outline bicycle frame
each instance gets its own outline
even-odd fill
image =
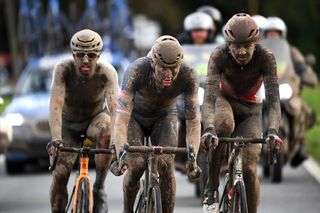
[[[243,176],[242,157],[242,148],[245,146],[242,144],[235,143],[235,146],[230,154],[228,165],[229,169],[232,168],[232,178],[233,186],[236,185],[237,182],[242,181],[243,181]]]
[[[144,210],[144,212],[148,212],[150,205],[154,204],[158,210],[155,209],[155,212],[162,212],[161,201],[161,195],[159,183],[158,163],[158,159],[160,154],[175,154],[179,153],[188,154],[190,159],[195,163],[194,155],[194,151],[193,147],[186,148],[178,147],[170,147],[152,146],[151,142],[149,137],[146,137],[144,141],[145,146],[132,146],[126,145],[123,149],[123,153],[119,160],[121,164],[126,155],[127,152],[140,153],[145,153],[147,156],[147,161],[148,165],[145,170],[144,175],[145,180],[143,184],[143,189],[142,187],[143,192],[138,193],[137,200],[138,201],[135,206],[135,212],[140,212],[140,210]],[[154,202],[148,203],[152,197]]]
[[[146,153],[147,157],[147,164],[148,162],[146,169],[144,173],[145,179],[143,182],[144,184],[143,188],[144,188],[143,192],[144,196],[144,200],[143,198],[142,203],[143,201],[142,205],[146,212],[148,208],[148,206],[147,205],[149,197],[150,192],[153,187],[158,186],[160,185],[159,181],[158,164],[158,160],[159,154],[150,153]],[[150,146],[151,144],[150,137],[145,137],[144,141],[144,145],[146,146]]]
[[[228,166],[229,170],[226,174],[226,181],[225,186],[223,192],[222,198],[219,205],[220,209],[223,209],[223,213],[236,212],[231,203],[235,196],[235,193],[240,193],[239,198],[237,199],[242,199],[243,204],[239,204],[245,206],[243,210],[239,210],[239,212],[247,212],[247,201],[246,194],[243,177],[243,170],[242,149],[246,147],[246,143],[266,143],[266,140],[257,138],[258,139],[242,138],[222,138],[218,140],[223,143],[232,143],[233,147],[228,159]],[[236,188],[239,182],[243,187],[241,192]],[[230,187],[232,194],[231,200],[228,196],[230,192]]]
[[[79,163],[80,161],[79,170],[80,168],[79,174],[77,178],[75,192],[78,192],[79,188],[81,184],[82,179],[87,178],[89,183],[88,187],[89,195],[89,203],[90,213],[92,213],[93,205],[92,206],[93,200],[93,196],[91,188],[91,180],[88,172],[89,164],[89,158],[87,154],[81,153],[80,156]],[[73,206],[74,211],[77,207],[78,193],[75,193],[75,195],[73,205]]]
[[[73,199],[73,212],[75,212],[77,208],[77,203],[79,196],[78,192],[81,186],[83,180],[87,180],[87,190],[83,193],[89,193],[89,212],[92,213],[93,209],[93,195],[91,187],[91,180],[90,178],[88,168],[89,170],[89,154],[114,154],[114,148],[106,149],[93,149],[89,147],[83,146],[84,143],[86,138],[83,134],[80,137],[80,144],[81,144],[80,148],[68,147],[60,147],[58,148],[59,152],[65,152],[78,153],[79,157],[79,168],[77,176],[75,185],[73,190],[66,208],[66,212],[67,212],[71,204],[72,197]],[[50,165],[49,170],[52,171],[55,167],[55,166],[57,159],[57,155],[56,157],[55,155],[54,160],[50,160]],[[74,199],[73,197],[74,193],[75,195]]]

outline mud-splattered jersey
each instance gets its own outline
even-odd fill
[[[242,101],[253,103],[261,103],[260,89],[263,82],[265,86],[265,93],[267,104],[269,111],[269,129],[278,130],[280,118],[280,112],[279,89],[277,78],[276,62],[272,53],[258,44],[257,43],[255,51],[250,62],[245,65],[239,65],[233,58],[226,44],[216,48],[211,55],[208,64],[208,71],[206,80],[205,95],[203,114],[203,118],[205,127],[213,127],[214,119],[214,104],[217,97],[220,94],[226,95]]]
[[[126,91],[134,94],[133,105],[133,113],[141,114],[146,116],[166,110],[175,107],[175,102],[178,95],[184,92],[186,96],[193,96],[197,95],[198,85],[198,81],[197,74],[194,69],[187,65],[182,63],[180,70],[177,77],[171,86],[162,88],[159,88],[156,84],[153,74],[153,68],[151,65],[151,59],[147,57],[139,59],[133,64],[129,67],[126,73],[124,78],[122,87],[122,91]],[[186,113],[193,117],[195,112],[196,113],[198,109],[195,109],[197,104],[193,102],[186,107]]]
[[[115,70],[111,65],[100,63],[98,63],[95,73],[90,79],[83,79],[79,77],[76,72],[76,68],[73,60],[68,60],[57,64],[54,70],[53,77],[52,89],[51,91],[52,95],[64,96],[64,103],[62,112],[64,119],[76,122],[88,119],[96,115],[107,107],[112,108],[108,110],[115,110],[115,106],[118,94],[117,75]],[[108,104],[114,105],[113,107]]]
[[[121,92],[119,96],[115,121],[115,125],[112,143],[116,143],[116,148],[118,151],[120,146],[128,141],[127,139],[128,125],[131,115],[139,114],[143,118],[153,117],[154,115],[162,113],[175,108],[175,102],[179,94],[184,93],[186,126],[186,141],[187,145],[193,145],[197,154],[200,141],[200,114],[197,93],[199,84],[196,71],[191,67],[183,63],[181,64],[180,69],[175,80],[173,81],[172,85],[164,88],[157,85],[154,76],[154,70],[151,58],[143,57],[144,58],[137,59],[127,70],[124,78]]]

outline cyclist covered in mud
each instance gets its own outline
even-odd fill
[[[175,101],[179,94],[185,93],[185,114],[187,126],[186,145],[194,147],[196,153],[198,152],[200,141],[200,114],[197,94],[198,88],[198,82],[197,75],[194,69],[182,62],[183,58],[183,49],[177,40],[171,36],[161,36],[156,41],[147,57],[143,57],[135,61],[127,70],[124,78],[121,92],[119,96],[115,121],[115,126],[112,139],[119,157],[120,146],[128,142],[131,145],[143,145],[143,137],[149,134],[153,145],[168,146],[176,147],[178,145],[177,138],[177,113]],[[128,169],[124,178],[124,212],[133,212],[133,205],[140,185],[139,181],[146,167],[146,160],[143,154],[133,153],[135,154],[128,154],[125,161],[127,163],[120,168],[116,161],[112,166],[116,168],[114,171],[115,175],[122,175],[126,169]],[[159,163],[160,186],[162,197],[162,204],[163,212],[172,213],[174,208],[176,184],[174,174],[174,155],[159,155]],[[194,179],[200,175],[200,168],[190,168],[191,162],[187,161],[186,165],[189,178]]]
[[[52,137],[52,141],[47,146],[48,153],[55,156],[56,152],[55,145],[60,144],[67,147],[80,147],[79,140],[81,134],[84,134],[95,143],[98,148],[109,148],[111,123],[112,118],[115,111],[118,94],[117,75],[115,70],[110,64],[97,62],[99,58],[103,44],[101,37],[95,32],[87,29],[77,32],[72,38],[70,44],[74,59],[63,61],[56,65],[53,72],[53,81],[51,90],[50,109],[50,116],[49,120]],[[52,212],[59,213],[65,212],[68,196],[67,189],[67,185],[72,168],[77,156],[77,153],[69,153],[61,152],[59,154],[56,166],[53,172],[53,179],[50,191],[50,196]],[[100,154],[95,156],[96,170],[96,177],[93,188],[94,207],[93,212],[107,212],[108,210],[104,185],[107,173],[111,160],[111,156],[104,155]]]
[[[218,192],[220,168],[227,155],[226,150],[227,146],[224,144],[219,144],[218,137],[227,137],[240,136],[246,138],[260,138],[262,135],[262,103],[260,88],[264,81],[265,91],[268,109],[269,121],[268,133],[267,137],[274,136],[276,140],[276,149],[279,149],[282,142],[277,135],[280,119],[280,112],[279,89],[277,81],[277,74],[275,58],[271,52],[257,44],[259,36],[259,30],[257,25],[248,14],[240,13],[233,16],[227,23],[224,29],[224,36],[227,44],[217,47],[212,53],[208,63],[208,72],[206,81],[205,94],[202,117],[205,131],[202,137],[201,144],[204,150],[206,150],[205,145],[208,139],[212,138],[212,145],[216,147],[209,154],[209,175],[205,193],[204,208],[204,212],[219,212],[219,197]],[[257,174],[257,167],[261,146],[256,144],[249,144],[243,151],[243,173],[246,190],[249,213],[257,212],[259,200],[259,182]]]

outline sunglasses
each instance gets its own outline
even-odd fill
[[[97,58],[99,54],[94,52],[85,53],[83,52],[79,52],[75,54],[76,56],[77,57],[81,59],[82,59],[86,56],[84,55],[87,55],[89,59],[93,59]]]

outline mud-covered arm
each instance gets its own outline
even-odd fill
[[[277,74],[276,61],[272,53],[270,52],[266,52],[263,62],[264,64],[264,76],[265,94],[267,106],[268,114],[268,124],[269,122],[268,130],[268,134],[277,134],[278,132],[280,122],[281,114],[280,103],[279,92],[279,88]]]
[[[52,138],[52,140],[62,140],[61,130],[62,126],[62,111],[64,103],[65,95],[65,81],[64,77],[65,67],[63,64],[57,64],[54,69],[53,72],[53,79],[51,87],[50,108],[49,118],[49,122]]]
[[[192,146],[194,147],[196,155],[198,153],[200,142],[201,127],[200,120],[200,110],[198,96],[199,81],[195,70],[192,70],[185,83],[186,83],[185,97],[184,102],[185,100],[185,107],[186,129],[186,142],[187,146],[193,145]]]
[[[111,120],[113,125],[116,110],[118,97],[119,93],[118,82],[118,78],[116,70],[110,65],[110,66],[108,69],[108,82],[106,88],[106,94],[107,106],[111,115]]]
[[[131,116],[133,108],[133,101],[136,90],[139,77],[138,73],[139,73],[138,67],[131,65],[127,70],[123,82],[121,91],[119,95],[116,109],[115,114],[115,118],[111,143],[116,145],[115,146],[117,154],[118,158],[120,149],[123,144],[127,143],[128,126]]]
[[[211,55],[208,64],[208,70],[206,80],[204,98],[202,114],[202,119],[204,127],[204,130],[209,129],[213,129],[211,130],[215,131],[214,124],[214,120],[215,104],[217,97],[219,93],[220,77],[218,64],[217,63],[219,59],[218,58],[219,53],[218,51],[214,51]]]

